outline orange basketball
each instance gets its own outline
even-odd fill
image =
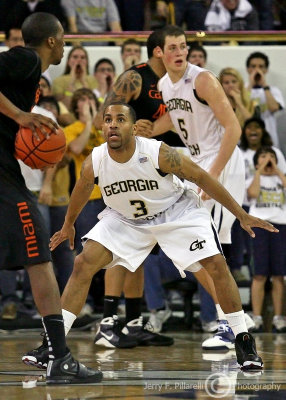
[[[66,149],[66,142],[64,132],[58,128],[56,133],[52,131],[46,126],[44,128],[50,135],[48,140],[37,127],[36,131],[40,139],[38,141],[34,136],[30,128],[22,127],[19,130],[16,135],[15,146],[15,157],[23,161],[27,165],[33,169],[43,169],[41,168],[52,166],[57,163],[62,159]]]

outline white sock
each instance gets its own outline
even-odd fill
[[[235,336],[236,337],[239,333],[244,332],[248,332],[248,331],[245,320],[244,311],[242,310],[237,312],[226,314],[225,315],[225,316]]]
[[[218,318],[218,320],[226,320],[225,314],[224,313],[220,305],[221,304],[215,304],[217,312]]]
[[[62,309],[62,313],[64,322],[65,335],[67,335],[71,328],[74,322],[77,317],[76,315],[66,310]]]

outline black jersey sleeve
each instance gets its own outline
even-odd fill
[[[27,48],[18,46],[6,51],[0,53],[0,91],[1,89],[1,84],[5,84],[6,82],[11,80],[15,82],[22,82],[30,78],[39,67],[40,62],[40,58],[34,50]]]

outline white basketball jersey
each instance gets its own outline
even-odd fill
[[[177,82],[173,83],[167,73],[159,82],[159,89],[162,93],[163,100],[166,105],[173,123],[177,132],[186,146],[190,151],[191,157],[196,163],[205,157],[217,153],[220,148],[222,137],[224,133],[224,129],[215,117],[213,112],[208,105],[197,97],[195,87],[195,81],[198,74],[206,70],[188,63],[184,76]]]
[[[167,209],[177,201],[181,196],[184,190],[184,184],[179,178],[171,174],[163,174],[159,168],[158,159],[160,147],[162,142],[152,139],[148,139],[141,137],[136,137],[136,149],[131,159],[125,163],[119,163],[115,161],[109,156],[107,144],[105,143],[100,146],[93,149],[92,154],[92,159],[95,181],[99,185],[105,204],[109,207],[115,210],[128,219],[147,219]]]

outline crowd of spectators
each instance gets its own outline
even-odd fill
[[[0,4],[0,31],[4,31],[11,27],[20,27],[25,18],[33,12],[43,11],[52,13],[61,21],[67,33],[76,33],[89,34],[109,31],[114,32],[152,30],[168,23],[174,23],[189,31],[199,31],[203,30],[218,31],[266,30],[285,29],[286,23],[286,1],[268,0],[157,0],[139,0],[133,1],[121,0],[11,0],[2,0]]]
[[[53,13],[61,21],[67,32],[89,34],[102,32],[138,31],[159,27],[172,21],[188,30],[230,31],[286,29],[286,2],[245,0],[203,0],[151,1],[137,0],[135,8],[126,0],[37,0],[2,0],[0,4],[0,30],[5,31],[5,44],[8,48],[23,44],[20,27],[23,21],[31,12],[42,11]],[[94,65],[89,65],[88,48],[82,43],[70,48],[63,74],[52,80],[47,72],[41,77],[39,106],[52,114],[65,131],[67,142],[67,153],[62,163],[51,173],[38,173],[31,187],[39,199],[39,208],[44,214],[51,233],[59,229],[63,220],[74,180],[78,179],[82,163],[93,147],[103,143],[103,138],[95,122],[97,114],[117,78],[114,60],[106,57],[97,59]],[[270,62],[266,54],[259,52],[252,52],[245,62],[249,82],[244,82],[242,76],[231,63],[220,71],[218,78],[236,114],[242,128],[241,148],[245,158],[247,182],[251,188],[257,167],[262,176],[264,171],[258,156],[254,165],[253,157],[261,145],[274,146],[273,167],[280,185],[285,185],[279,171],[286,172],[284,155],[281,151],[277,131],[275,113],[284,108],[284,100],[280,89],[271,85],[267,78]],[[253,260],[258,259],[236,220],[233,226],[232,241],[227,258],[232,274],[239,283],[249,280],[242,272],[242,265],[247,265],[252,283],[252,293],[255,297],[263,293],[266,280],[272,277],[273,287],[273,301],[276,314],[282,312],[281,293],[284,273],[271,275],[253,268]],[[31,299],[27,278],[18,273],[0,271],[1,310],[3,319],[17,319],[17,311],[29,315],[34,315],[30,305],[25,304],[25,296]],[[76,253],[81,251],[80,239],[96,222],[98,214],[104,207],[97,185],[89,201],[77,222]],[[63,244],[54,253],[53,259],[61,292],[71,272],[74,256],[68,246]],[[134,38],[126,40],[121,46],[123,71],[141,62],[141,43]],[[188,56],[189,62],[207,69],[207,52],[201,45],[192,44]],[[253,299],[252,304],[257,330],[262,330],[262,305]],[[244,207],[248,210],[257,199],[251,190],[245,193]],[[16,290],[20,280],[22,284],[24,296],[21,300]],[[87,312],[94,312],[94,302],[90,298],[86,307]],[[27,182],[31,183],[32,176],[27,171]],[[152,324],[158,323],[154,310]],[[168,318],[171,314],[169,306],[166,302]],[[286,329],[286,323],[279,322],[279,326]],[[150,9],[156,12],[150,19]],[[158,332],[163,328],[160,322]],[[159,308],[158,317],[163,313]]]

